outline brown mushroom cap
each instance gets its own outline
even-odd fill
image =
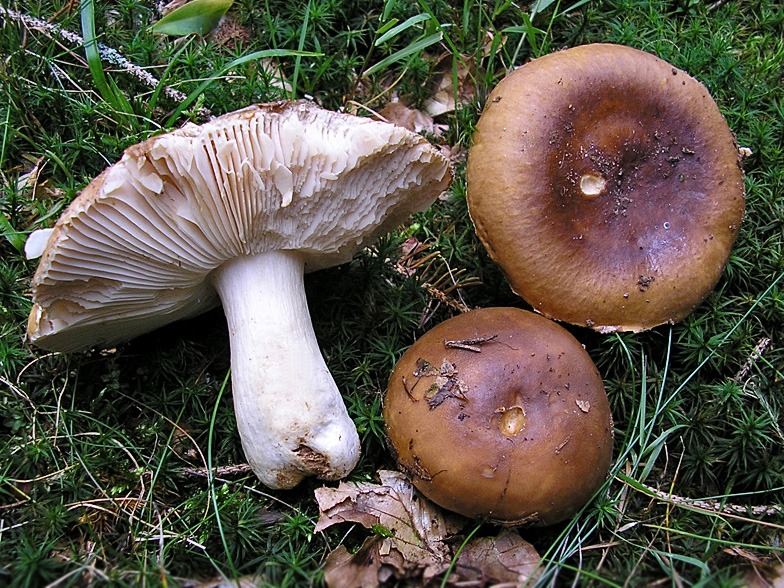
[[[490,308],[471,311],[443,322],[424,335],[404,354],[391,375],[384,407],[387,437],[399,464],[423,494],[444,508],[472,517],[508,524],[550,525],[573,516],[604,482],[612,460],[612,419],[601,377],[582,345],[563,327],[534,313],[514,308]]]
[[[605,332],[644,330],[666,322],[677,322],[690,313],[714,288],[724,268],[744,214],[744,188],[737,147],[733,135],[706,88],[695,79],[653,55],[622,45],[596,44],[572,48],[534,60],[509,74],[492,92],[477,127],[468,160],[467,183],[469,209],[478,234],[516,292],[543,315]]]

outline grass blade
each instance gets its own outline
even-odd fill
[[[194,38],[194,37],[186,40],[170,60],[166,68],[160,78],[159,82],[156,86],[148,102],[148,109],[151,113],[154,110],[160,95],[167,82],[170,73],[175,64],[176,64],[179,57],[191,44]]]
[[[169,13],[152,26],[153,33],[177,36],[186,36],[194,34],[202,36],[206,35],[218,26],[220,20],[232,5],[234,0],[192,0]]]
[[[425,13],[421,13],[411,17],[402,23],[387,30],[375,41],[374,45],[377,47],[385,43],[401,33],[420,23],[430,19],[430,15]],[[380,33],[388,27],[389,23],[379,30]]]
[[[237,578],[237,571],[227,543],[221,520],[220,509],[217,502],[217,496],[215,490],[214,470],[213,468],[212,453],[216,421],[221,399],[225,391],[230,379],[230,370],[226,375],[223,381],[214,404],[213,411],[209,424],[207,454],[207,469],[211,500],[214,508],[216,524],[221,538],[229,567],[232,573],[233,578]]]
[[[295,59],[294,73],[292,77],[290,98],[294,99],[297,95],[297,87],[301,63],[301,53],[304,49],[305,37],[308,27],[311,8],[311,0],[308,0],[308,3],[306,7],[302,25],[301,26],[298,44],[298,53]]]
[[[382,70],[391,64],[402,60],[421,51],[430,46],[442,40],[443,36],[441,32],[437,32],[416,41],[408,46],[385,58],[363,72],[362,77],[367,76]]]
[[[104,72],[95,31],[95,17],[94,0],[83,0],[79,5],[82,33],[86,59],[94,82],[102,98],[118,112],[124,112],[123,105],[108,82]]]
[[[523,40],[527,40],[535,57],[540,57],[540,48],[536,37],[540,35],[543,37],[546,35],[546,31],[533,26],[531,15],[523,14],[522,17],[524,25],[515,25],[504,28],[501,32],[506,34],[513,33],[517,33],[522,35],[521,41]]]
[[[24,246],[26,239],[25,235],[14,228],[4,214],[0,213],[0,233],[18,252],[22,252],[24,250]]]
[[[169,117],[165,126],[170,129],[185,109],[186,109],[217,79],[233,68],[251,61],[268,57],[288,57],[292,56],[307,57],[318,57],[324,55],[320,53],[306,52],[279,49],[264,50],[257,51],[236,59],[226,65],[217,72],[213,74],[189,94],[186,100],[181,103],[172,113]]]

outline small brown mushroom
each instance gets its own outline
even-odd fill
[[[490,308],[471,311],[443,322],[424,335],[404,354],[391,375],[385,400],[384,413],[389,444],[399,464],[423,494],[441,506],[464,515],[508,525],[550,525],[571,517],[589,500],[605,480],[612,460],[613,428],[609,405],[600,375],[583,346],[563,327],[534,313],[514,308]]]
[[[653,55],[629,47],[593,43],[538,58],[510,73],[491,93],[475,132],[467,166],[467,197],[472,220],[491,257],[500,265],[513,289],[537,311],[549,317],[605,332],[639,331],[683,319],[713,290],[724,268],[744,215],[744,188],[738,148],[730,130],[707,89],[695,79]]]

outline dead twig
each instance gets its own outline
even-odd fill
[[[413,246],[408,243],[404,244],[404,254],[400,259],[393,262],[392,267],[397,273],[405,277],[410,277],[415,274],[419,274],[422,288],[435,300],[460,313],[466,313],[472,309],[460,299],[460,290],[466,287],[481,285],[481,280],[472,276],[462,280],[465,269],[452,270],[441,256],[440,251],[432,251],[429,244],[422,243],[412,238]]]
[[[28,15],[0,6],[0,17],[20,23],[28,29],[38,31],[51,38],[57,37],[73,45],[84,46],[85,42],[80,35],[66,30],[56,24],[44,21]],[[149,87],[154,89],[161,85],[160,81],[147,71],[129,61],[116,50],[100,43],[96,43],[101,60],[116,66]],[[185,93],[164,85],[161,92],[168,98],[179,103],[184,102],[188,97]],[[199,118],[208,118],[212,115],[207,108],[201,108],[198,113]]]
[[[226,478],[252,474],[252,470],[248,464],[238,464],[227,466],[219,466],[212,469],[212,471],[206,468],[183,468],[178,471],[179,475],[186,477],[192,477],[205,478],[215,483],[238,485],[247,491],[278,503],[287,508],[302,515],[302,511],[297,507],[255,487],[233,480]]]
[[[481,345],[497,338],[499,334],[493,334],[493,335],[462,340],[451,340],[445,339],[444,344],[446,348],[454,348],[467,350],[479,353],[481,350]]]
[[[747,379],[751,371],[766,350],[770,347],[772,340],[767,337],[763,337],[758,343],[747,360],[734,378],[735,383],[743,386],[743,392],[747,396],[757,399],[771,418],[771,423],[780,439],[784,442],[784,433],[778,423],[779,417],[755,381],[751,379]]]
[[[716,0],[718,1],[712,3],[712,4],[708,5],[708,9],[707,7],[708,12],[713,12],[721,7],[726,4],[729,0]]]
[[[235,465],[214,467],[211,474],[215,477],[228,477],[246,475],[253,472],[248,464],[239,464]],[[182,475],[188,477],[198,477],[209,478],[211,472],[206,468],[183,468],[178,472]]]
[[[772,341],[769,337],[763,337],[758,343],[749,357],[737,374],[734,379],[736,383],[741,384],[745,381],[753,367],[770,345]]]
[[[697,510],[743,518],[748,515],[758,517],[771,517],[784,513],[784,508],[780,505],[769,505],[749,506],[727,503],[721,500],[709,499],[694,499],[678,496],[671,493],[662,491],[642,483],[638,483],[642,487],[630,486],[642,493],[661,500],[669,504],[692,508]],[[749,521],[765,524],[761,521]],[[782,527],[778,525],[772,525],[778,528]]]

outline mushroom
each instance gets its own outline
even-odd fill
[[[383,411],[389,445],[401,468],[424,495],[442,507],[463,515],[507,525],[550,525],[574,516],[594,495],[606,478],[612,459],[614,424],[600,374],[582,346],[565,328],[535,313],[515,308],[489,308],[470,311],[442,322],[416,341],[397,362],[389,381]]]
[[[309,316],[302,274],[348,261],[356,251],[404,221],[412,212],[425,210],[452,181],[449,162],[423,138],[398,126],[349,115],[330,112],[305,101],[254,105],[198,126],[192,124],[128,148],[121,159],[90,183],[63,214],[50,234],[31,238],[30,254],[37,254],[47,242],[32,284],[33,305],[28,324],[29,339],[42,348],[67,352],[93,347],[108,347],[179,319],[192,317],[222,303],[230,333],[232,389],[239,432],[248,462],[261,481],[273,488],[291,488],[308,474],[331,480],[345,476],[359,460],[358,435],[321,354]]]
[[[684,319],[712,290],[721,276],[744,215],[744,187],[738,147],[715,102],[701,83],[657,57],[629,47],[595,43],[554,53],[530,62],[507,75],[490,94],[474,135],[467,166],[467,196],[470,214],[480,238],[516,293],[543,315],[603,332],[639,331]]]

